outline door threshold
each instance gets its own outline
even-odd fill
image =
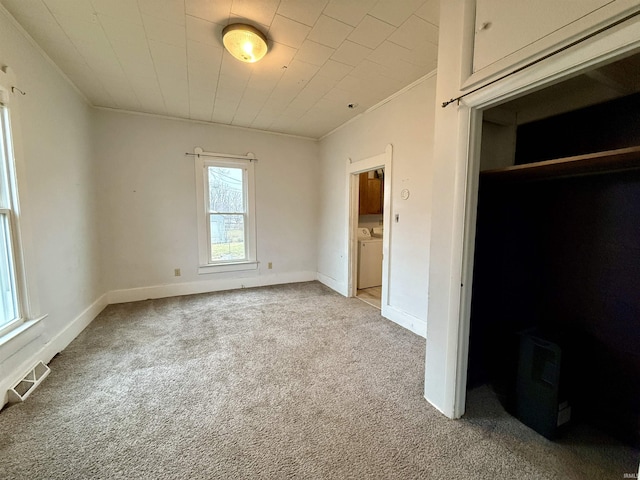
[[[356,297],[362,301],[380,310],[381,310],[381,293],[382,287],[378,286],[365,289],[361,289],[357,290]]]

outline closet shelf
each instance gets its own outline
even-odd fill
[[[483,179],[490,180],[512,180],[524,181],[573,176],[622,171],[625,170],[640,169],[640,146],[625,148],[550,160],[527,164],[511,166],[504,168],[481,171],[480,174]]]

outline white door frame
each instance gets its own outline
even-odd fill
[[[390,262],[389,247],[392,230],[391,213],[392,145],[388,143],[384,153],[356,161],[347,158],[346,170],[348,201],[346,202],[348,210],[347,218],[348,244],[347,250],[348,254],[348,285],[347,289],[348,297],[356,297],[357,289],[357,246],[358,238],[357,234],[359,203],[359,174],[368,171],[380,168],[384,169],[383,204],[383,255],[381,312],[382,316],[387,317],[389,284]]]
[[[640,20],[637,18],[615,28],[615,34],[594,37],[573,48],[555,56],[553,60],[548,60],[524,70],[464,98],[460,107],[461,123],[468,121],[469,130],[467,149],[461,153],[465,157],[458,160],[466,166],[466,187],[463,193],[464,197],[462,252],[462,285],[460,294],[457,347],[454,358],[448,359],[455,362],[455,392],[453,410],[453,418],[459,418],[464,414],[465,408],[470,325],[470,312],[474,258],[480,157],[480,141],[482,126],[482,111],[508,100],[561,81],[615,60],[640,49],[640,40],[637,35]]]

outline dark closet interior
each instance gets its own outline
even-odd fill
[[[640,124],[640,94],[635,93],[586,107],[510,127],[513,134],[509,141],[513,160],[510,167],[481,171],[480,178],[472,303],[468,388],[488,383],[509,412],[516,412],[518,397],[516,393],[522,358],[519,354],[524,333],[533,331],[562,347],[562,386],[570,399],[572,421],[592,424],[636,446],[640,445],[640,147]],[[579,158],[573,162],[544,163],[553,160],[613,150],[623,152],[599,158]]]

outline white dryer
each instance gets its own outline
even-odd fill
[[[382,238],[376,237],[372,237],[368,228],[358,228],[358,275],[357,288],[361,289],[378,286],[382,286]]]

